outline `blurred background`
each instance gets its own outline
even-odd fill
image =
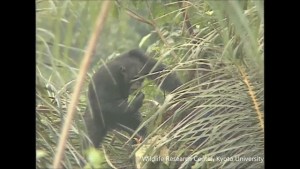
[[[76,115],[71,128],[63,163],[64,168],[194,168],[264,168],[264,94],[264,0],[232,0],[228,1],[216,0],[188,0],[184,1],[172,0],[117,0],[112,2],[109,13],[95,51],[77,107]],[[99,0],[36,0],[36,162],[37,168],[51,168],[61,130],[80,65],[96,20],[103,1]],[[82,142],[87,136],[82,120],[86,105],[86,90],[91,76],[102,64],[133,48],[142,48],[149,56],[162,61],[170,69],[177,72],[184,85],[177,90],[171,97],[166,93],[161,92],[151,81],[146,81],[141,89],[146,94],[146,99],[142,109],[144,120],[142,125],[147,127],[148,135],[142,143],[137,145],[123,144],[132,136],[120,131],[111,131],[106,138],[102,148],[96,151],[85,150],[82,146]],[[165,160],[145,160],[145,157],[161,157]],[[194,156],[203,160],[185,160]],[[174,160],[166,160],[167,157],[179,157]]]

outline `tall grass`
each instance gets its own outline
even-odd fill
[[[110,16],[96,51],[92,67],[87,76],[86,82],[97,67],[101,65],[100,58],[105,61],[112,59],[119,53],[139,45],[147,50],[150,55],[168,64],[170,69],[176,71],[185,83],[178,90],[166,95],[158,90],[152,83],[147,81],[142,89],[147,97],[142,110],[145,117],[143,124],[148,128],[148,135],[142,143],[134,147],[128,145],[122,147],[129,137],[118,131],[111,131],[103,145],[103,155],[107,162],[106,167],[111,166],[119,168],[151,168],[155,167],[168,168],[264,168],[264,162],[260,161],[264,156],[264,83],[263,79],[264,61],[264,20],[263,1],[252,0],[240,1],[236,0],[226,1],[208,0],[204,1],[190,0],[183,3],[176,1],[163,1],[159,3],[152,1],[117,1]],[[101,4],[97,1],[62,1],[50,0],[37,3],[36,52],[37,59],[36,72],[36,95],[37,105],[36,110],[37,168],[47,168],[51,167],[57,143],[74,83],[78,73],[79,66]],[[81,146],[86,135],[81,117],[86,107],[86,98],[84,89],[77,107],[77,113],[71,129],[64,161],[65,168],[78,168],[80,159],[90,160]],[[203,159],[198,161],[192,160],[165,160],[143,161],[142,157],[146,156],[175,157]],[[249,157],[250,161],[244,161],[239,157]],[[134,15],[140,16],[138,21]]]

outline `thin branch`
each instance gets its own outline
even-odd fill
[[[101,10],[99,13],[94,30],[90,38],[90,40],[82,62],[81,65],[79,75],[78,74],[76,85],[72,96],[71,101],[68,107],[67,117],[66,117],[64,125],[62,129],[61,136],[58,144],[57,149],[53,163],[53,168],[57,169],[61,168],[61,163],[64,152],[65,151],[66,141],[68,137],[69,131],[78,101],[80,93],[81,88],[85,78],[86,73],[90,63],[92,54],[95,49],[100,33],[103,29],[110,7],[111,1],[103,1]]]
[[[190,37],[194,37],[194,34],[193,27],[190,21],[188,13],[188,8],[189,8],[188,4],[189,4],[187,0],[185,0],[183,1],[178,3],[179,7],[183,7],[182,8],[184,23],[190,35]],[[196,44],[198,42],[194,41],[192,43]]]
[[[262,114],[264,114],[260,111],[259,104],[255,95],[255,91],[253,89],[252,85],[250,83],[252,82],[250,82],[246,73],[239,65],[238,67],[239,71],[241,74],[243,78],[243,80],[246,85],[248,89],[248,92],[251,98],[254,105],[254,107],[258,116],[259,123],[263,131],[264,131],[264,124]]]
[[[155,21],[154,17],[151,11],[150,5],[149,4],[147,0],[146,3],[146,4],[148,8],[148,10],[152,19],[152,25],[155,30],[159,36],[160,38],[166,46],[167,48],[171,49],[171,47],[169,43],[168,43],[166,39],[163,35],[162,33],[157,26],[156,22]],[[175,58],[173,59],[179,58],[176,53],[172,50],[170,51],[171,55]]]
[[[131,17],[139,21],[147,24],[151,26],[154,26],[152,22],[141,16],[136,13],[128,8],[124,8],[126,9],[126,13]]]
[[[154,18],[151,12],[150,7],[148,3],[148,2],[146,3],[150,14],[152,18],[152,20],[149,20],[140,15],[126,7],[122,6],[120,2],[119,5],[123,7],[126,11],[127,14],[134,19],[147,24],[153,27],[155,31],[159,36],[160,38],[167,47],[167,48],[171,48],[171,47],[167,41],[164,37],[159,29],[156,25],[155,20],[154,22]],[[178,58],[178,57],[174,51],[171,51],[171,53],[174,58]]]

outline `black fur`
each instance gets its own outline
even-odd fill
[[[120,56],[109,63],[101,67],[94,75],[88,87],[88,92],[89,108],[84,117],[90,139],[91,139],[95,147],[98,147],[108,130],[117,127],[119,123],[134,130],[139,126],[141,121],[139,109],[142,105],[144,97],[144,93],[139,93],[132,102],[130,105],[128,102],[128,97],[131,92],[132,80],[142,76],[152,74],[146,77],[162,84],[160,86],[163,91],[171,92],[182,84],[174,72],[170,74],[164,79],[158,77],[161,76],[160,72],[166,69],[165,65],[152,58],[148,57],[140,50],[134,49]],[[146,132],[145,127],[138,133],[145,136]],[[139,82],[140,84],[144,81],[140,78]]]

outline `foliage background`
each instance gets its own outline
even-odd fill
[[[145,118],[143,125],[147,126],[149,132],[143,143],[133,147],[129,145],[122,147],[130,136],[114,131],[109,134],[99,157],[92,152],[88,153],[81,146],[83,141],[86,136],[82,119],[86,104],[86,86],[82,93],[68,142],[68,146],[64,160],[64,168],[80,168],[80,159],[86,159],[89,163],[86,168],[92,165],[103,168],[257,168],[263,168],[264,164],[257,160],[247,161],[233,161],[229,159],[221,161],[164,161],[142,162],[141,157],[149,156],[174,157],[202,157],[208,159],[220,157],[264,157],[264,129],[263,118],[264,101],[263,64],[264,32],[263,1],[258,0],[230,1],[207,0],[173,1],[169,0],[153,1],[131,1],[127,0],[114,2],[96,50],[86,81],[87,84],[90,77],[103,61],[109,61],[119,54],[131,49],[140,47],[149,53],[149,55],[169,65],[170,69],[177,72],[185,84],[179,89],[170,95],[164,94],[155,87],[152,82],[146,82],[142,89],[147,97],[142,109]],[[102,1],[36,0],[36,130],[37,168],[51,168],[57,142],[66,112],[66,106],[69,102],[81,60],[101,5]]]

